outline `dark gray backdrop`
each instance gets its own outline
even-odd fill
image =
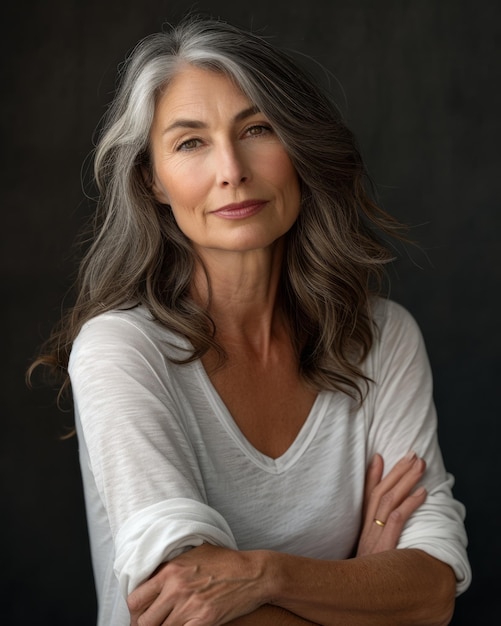
[[[72,241],[93,206],[81,193],[81,166],[92,147],[91,136],[112,94],[116,66],[140,37],[159,29],[164,21],[177,21],[190,6],[273,37],[276,42],[317,59],[332,72],[331,87],[358,138],[387,210],[414,226],[413,235],[423,247],[397,263],[391,295],[412,310],[424,331],[434,372],[442,448],[447,466],[457,476],[456,496],[466,504],[474,584],[457,603],[455,626],[496,623],[500,550],[498,481],[500,474],[498,385],[501,344],[497,310],[500,284],[499,244],[500,46],[500,5],[496,0],[316,0],[255,0],[247,4],[218,0],[197,3],[153,0],[51,0],[12,3],[3,7],[2,50],[2,236],[3,344],[0,537],[4,543],[1,553],[2,624],[92,625],[95,605],[75,440],[59,441],[62,425],[71,423],[71,415],[57,413],[52,392],[40,388],[28,393],[23,382],[23,369],[56,318],[75,269]]]

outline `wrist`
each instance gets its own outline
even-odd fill
[[[283,595],[284,581],[284,556],[282,553],[270,550],[261,550],[261,555],[264,578],[264,589],[265,603],[271,605],[280,606],[278,600]]]
[[[259,581],[259,599],[261,605],[268,604],[274,604],[274,600],[278,597],[281,586],[281,578],[280,553],[269,550],[256,550],[251,552],[253,561],[256,568],[256,577]]]

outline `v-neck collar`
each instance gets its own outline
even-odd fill
[[[326,412],[329,392],[320,392],[317,396],[303,425],[293,442],[283,454],[276,458],[272,458],[261,452],[251,444],[239,428],[221,397],[212,383],[201,361],[194,362],[195,370],[213,411],[225,429],[246,456],[259,467],[266,472],[278,474],[287,470],[301,457],[315,435]]]

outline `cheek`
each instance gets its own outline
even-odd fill
[[[292,190],[299,187],[299,181],[297,173],[293,164],[289,156],[281,144],[274,146],[274,149],[269,152],[265,157],[260,159],[260,164],[261,172],[264,174],[279,188]]]
[[[165,167],[159,166],[154,163],[153,166],[153,180],[152,189],[156,199],[160,202],[166,204],[171,204],[171,196],[170,189],[171,191],[170,177],[169,177]]]
[[[169,203],[175,220],[179,228],[188,238],[193,240],[197,238],[197,233],[203,226],[205,201],[207,196],[205,187],[200,181],[200,177],[192,176],[189,181],[183,184],[183,180],[179,180],[174,177],[171,185],[168,186]]]
[[[169,167],[159,168],[156,173],[156,186],[160,191],[164,197],[168,198],[168,203],[173,208],[174,214],[179,213],[181,218],[181,212],[194,212],[197,206],[201,205],[206,195],[207,186],[201,173],[204,171],[202,167],[195,168],[187,164],[169,164]]]
[[[292,163],[287,155],[283,155],[280,159],[277,159],[274,166],[274,170],[276,178],[276,186],[281,189],[288,203],[295,206],[299,212],[299,208],[301,195],[299,179],[298,175]]]
[[[190,211],[172,202],[171,207],[172,214],[179,230],[191,241],[197,241],[197,235],[200,231],[200,225],[197,221],[193,219],[193,213]]]
[[[159,203],[170,205],[171,203],[170,197],[162,183],[160,183],[159,179],[155,176],[153,180],[152,189],[155,198]]]

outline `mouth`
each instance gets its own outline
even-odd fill
[[[267,204],[267,200],[254,199],[241,202],[229,204],[222,207],[212,212],[213,215],[223,218],[230,219],[242,219],[257,214]]]

